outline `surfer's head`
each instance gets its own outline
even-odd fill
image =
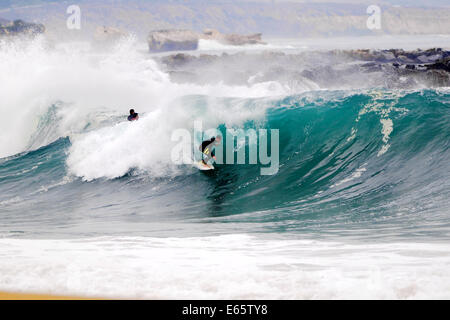
[[[219,135],[214,138],[211,138],[215,140],[213,140],[216,144],[220,144],[222,139],[222,137],[223,136]]]
[[[133,115],[135,113],[134,109],[130,109],[129,113],[130,111],[130,115]]]

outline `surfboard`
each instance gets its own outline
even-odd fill
[[[200,170],[213,170],[214,168],[215,167],[211,164],[205,165],[201,162],[203,161],[199,161],[194,163],[196,167]]]

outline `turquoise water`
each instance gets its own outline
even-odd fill
[[[125,174],[114,178],[102,177],[88,181],[71,173],[67,158],[75,147],[70,136],[64,136],[35,150],[0,159],[0,208],[1,214],[0,235],[4,237],[35,238],[57,238],[112,235],[118,236],[192,237],[237,233],[271,235],[278,237],[309,237],[389,241],[401,239],[420,239],[448,240],[450,215],[450,94],[446,90],[388,91],[379,89],[370,91],[318,91],[269,99],[249,98],[238,101],[243,105],[262,104],[266,110],[259,121],[246,120],[242,128],[280,129],[280,166],[277,175],[260,176],[260,165],[235,165],[217,164],[214,172],[201,172],[187,165],[181,166],[181,173],[166,176],[153,176],[150,171],[130,166]],[[206,98],[202,95],[189,98],[186,106],[194,113]],[[224,121],[216,127],[221,130],[237,126]],[[49,111],[40,119],[44,127],[50,125],[44,120],[55,112]],[[89,134],[90,127],[83,129]]]

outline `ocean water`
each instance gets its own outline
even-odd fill
[[[158,66],[151,56],[137,48],[133,39],[119,43],[109,52],[78,50],[73,46],[50,47],[43,38],[30,43],[0,42],[0,290],[128,298],[264,298],[305,299],[374,298],[387,299],[450,298],[450,164],[450,90],[446,88],[423,88],[400,90],[385,88],[328,90],[309,85],[293,89],[272,81],[243,86],[176,84]],[[260,175],[261,165],[237,165],[217,164],[215,171],[201,172],[191,165],[171,162],[172,132],[177,129],[193,130],[195,121],[202,121],[205,128],[226,129],[279,129],[279,169],[276,175]],[[126,121],[127,110],[132,107],[140,113],[140,120],[132,123]],[[248,143],[236,147],[250,149]]]

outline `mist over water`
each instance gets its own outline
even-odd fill
[[[368,289],[367,297],[392,298],[446,297],[449,286],[450,255],[448,251],[450,202],[449,164],[450,92],[448,88],[389,89],[382,87],[351,87],[332,90],[309,81],[293,86],[270,79],[245,85],[176,83],[163,71],[151,55],[141,50],[133,38],[119,42],[108,52],[77,48],[68,44],[51,47],[42,37],[30,42],[0,42],[0,203],[1,289],[103,296],[107,291],[113,296],[159,298],[182,297],[213,298],[352,298],[358,289]],[[171,162],[172,132],[181,128],[194,131],[194,121],[201,121],[204,129],[280,129],[280,166],[277,175],[260,176],[260,165],[216,165],[216,170],[204,173],[189,165],[178,165]],[[130,107],[139,112],[140,120],[131,123],[125,120]],[[193,288],[187,285],[217,267],[218,273],[203,278]],[[202,43],[200,50],[225,50],[210,43]],[[250,278],[254,285],[238,285]],[[121,279],[136,284],[125,287]],[[248,143],[235,149],[249,149]],[[126,277],[123,270],[132,270]],[[174,283],[173,274],[180,275]]]

